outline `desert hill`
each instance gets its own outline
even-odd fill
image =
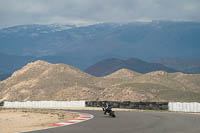
[[[102,77],[98,77],[98,79],[96,83],[96,86],[98,86],[102,88],[105,88],[113,86],[120,84],[125,83],[129,81],[131,81],[137,77],[138,76],[143,75],[141,74],[128,69],[124,68],[123,68],[119,70],[114,72],[109,75]]]
[[[191,102],[200,101],[200,74],[186,74],[178,72],[179,73],[169,73],[162,71],[156,71],[145,74],[136,74],[135,76],[131,75],[130,77],[134,77],[135,78],[130,78],[126,77],[130,71],[130,70],[123,69],[102,78],[106,79],[108,79],[103,82],[107,85],[101,94],[103,95],[98,99],[101,100],[105,100],[124,101],[128,100],[133,101],[168,101]],[[117,74],[120,73],[121,77]],[[134,73],[136,72],[131,71]]]
[[[119,83],[113,86],[111,86],[107,88],[102,92],[104,97],[102,99],[116,100],[120,100],[141,101],[169,101],[190,102],[200,101],[200,75],[198,74],[192,75],[194,74],[173,73],[169,73],[162,71],[157,71],[149,73],[138,76],[135,77],[134,80]]]
[[[105,76],[104,78],[108,79],[112,78],[113,79],[130,79],[128,80],[133,79],[137,76],[142,75],[140,73],[132,71],[128,69],[123,68],[119,70],[110,74],[110,75]]]
[[[77,69],[67,65],[61,64],[52,64],[42,61],[35,61],[37,62],[30,63],[21,69],[15,72],[11,77],[4,81],[0,82],[0,88],[1,92],[0,95],[1,99],[11,100],[18,100],[22,101],[31,100],[70,100],[70,98],[73,98],[74,100],[78,100],[85,97],[82,96],[85,93],[81,92],[80,94],[81,96],[79,96],[78,92],[80,92],[75,89],[82,88],[80,89],[86,92],[93,93],[93,91],[98,92],[95,90],[91,90],[96,88],[94,87],[90,87],[94,77],[83,72]],[[96,95],[86,95],[91,99]]]
[[[0,82],[0,100],[16,101],[49,100],[113,100],[122,101],[126,100],[135,101],[169,101],[192,102],[190,101],[200,102],[200,74],[169,73],[162,71],[156,71],[144,74],[142,74],[126,69],[121,69],[109,75],[102,77],[95,77],[75,68],[68,65],[62,64],[53,64],[39,60],[35,62],[27,64],[26,66],[21,69],[17,71],[9,78],[5,80]]]

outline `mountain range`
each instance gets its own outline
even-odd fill
[[[85,69],[84,68],[84,72],[88,73],[94,76],[100,77],[101,76],[105,76],[123,68],[126,68],[134,71],[140,73],[146,73],[160,70],[165,71],[170,73],[177,72],[192,73],[190,74],[200,73],[200,60],[198,59],[190,59],[174,58],[170,57],[172,58],[163,58],[158,60],[154,62],[147,62],[143,60],[136,58],[123,59],[113,58],[102,60],[92,65]],[[26,65],[27,63],[36,61],[37,60],[42,60],[53,63],[60,63],[67,64],[68,60],[67,58],[59,56],[47,56],[41,57],[21,56],[1,54],[0,53],[0,58],[1,62],[0,67],[0,80],[3,80],[7,78],[14,72],[20,69]]]
[[[156,60],[160,58],[167,57],[196,58],[200,58],[200,36],[200,23],[196,22],[181,22],[159,21],[154,21],[150,22],[134,22],[125,24],[109,23],[103,23],[81,27],[77,27],[73,25],[26,25],[16,26],[0,29],[0,52],[8,55],[25,56],[37,57],[50,56],[54,56],[66,59],[68,61],[62,63],[69,64],[78,68],[84,69],[104,59],[113,58],[127,59],[133,57],[148,61]]]
[[[190,74],[200,73],[200,59],[198,58],[194,59],[196,58],[192,59],[184,58],[180,58],[164,57],[166,58],[162,58],[156,61],[156,62],[164,65],[171,68],[175,69],[179,71],[181,71],[185,73],[192,73]]]
[[[187,73],[200,73],[200,36],[200,22],[183,22],[161,21],[153,21],[151,22],[134,22],[125,24],[109,23],[103,23],[80,27],[73,25],[61,25],[57,24],[43,25],[35,24],[14,26],[0,29],[0,80],[5,79],[15,71],[20,69],[28,63],[38,60],[44,60],[53,63],[59,63],[68,64],[75,67],[97,76],[102,76],[113,72],[122,68],[127,68],[138,72],[143,73],[159,70],[163,70],[169,72],[175,72],[177,71]],[[109,64],[117,64],[108,70],[103,69],[109,67],[105,63],[109,60],[113,60]],[[130,61],[132,57],[141,61],[134,60]],[[135,61],[136,64],[132,63]]]
[[[100,77],[103,76],[105,76],[123,68],[129,69],[139,73],[146,73],[154,71],[156,71],[160,70],[172,73],[173,72],[178,72],[177,70],[170,68],[167,67],[161,64],[157,63],[149,63],[136,58],[132,58],[125,60],[114,58],[110,59],[106,59],[99,62],[87,68],[85,71],[86,72],[92,75]]]
[[[200,74],[186,74],[178,72],[179,73],[169,73],[162,71],[156,71],[144,74],[138,73],[131,70],[125,69],[121,69],[109,75],[102,77],[96,77],[88,74],[78,69],[68,65],[62,64],[53,64],[39,60],[34,62],[29,63],[21,69],[13,73],[12,76],[5,80],[0,82],[0,101],[35,101],[56,100],[60,101],[67,100],[97,100],[128,101],[165,101],[188,102],[200,102]]]

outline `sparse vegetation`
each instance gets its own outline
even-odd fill
[[[133,101],[169,101],[192,102],[200,102],[200,74],[167,73],[163,71],[157,71],[145,74],[141,74],[127,69],[122,69],[107,76],[103,77],[95,77],[85,73],[77,69],[67,65],[61,64],[52,64],[42,61],[37,61],[33,63],[30,63],[26,66],[20,70],[16,72],[8,79],[4,81],[0,82],[0,100],[17,101],[32,101],[51,100],[55,100],[59,101],[64,100],[68,101],[73,100],[115,100],[122,101],[126,100]]]

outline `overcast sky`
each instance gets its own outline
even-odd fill
[[[0,0],[0,27],[5,27],[14,25],[31,24],[44,24],[57,23],[66,24],[64,23],[73,24],[89,24],[101,22],[123,22],[140,21],[161,20],[165,20],[182,21],[180,20],[189,21],[200,21],[200,0]]]

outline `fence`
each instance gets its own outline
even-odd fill
[[[85,101],[35,101],[19,102],[9,102],[5,101],[4,103],[4,107],[85,107]]]

